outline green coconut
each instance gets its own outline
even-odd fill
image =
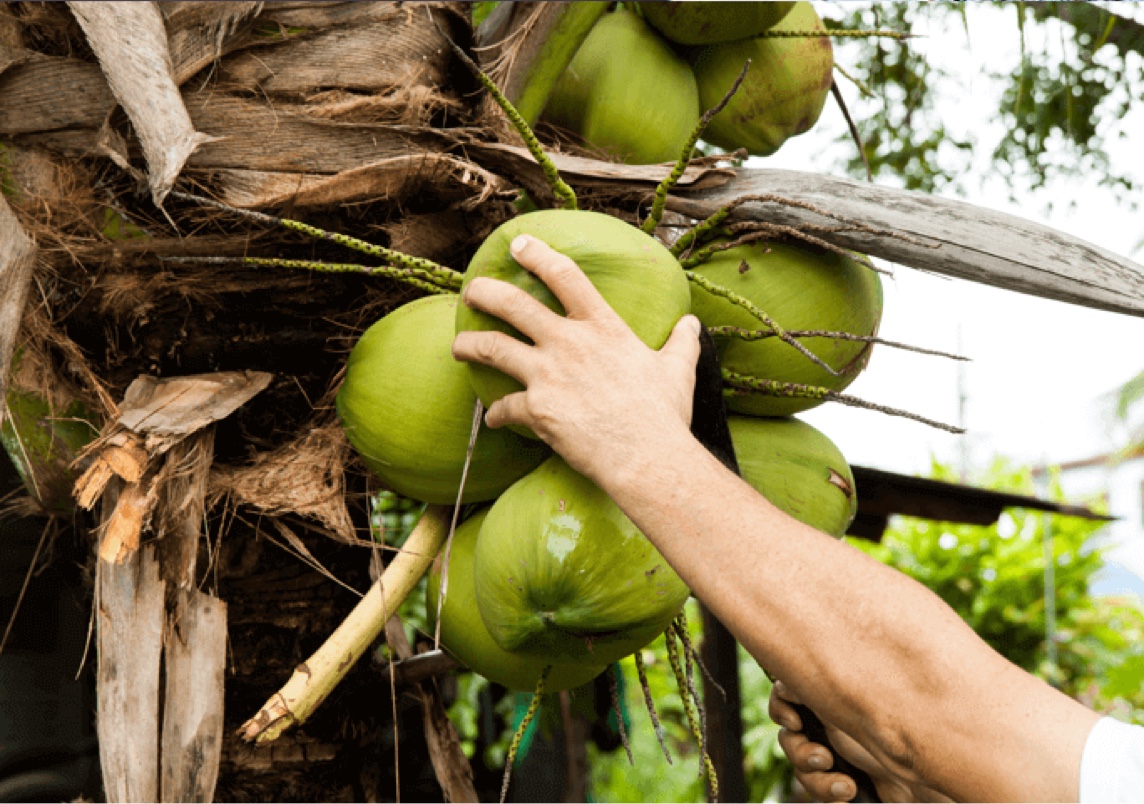
[[[676,43],[686,45],[707,45],[733,41],[753,37],[771,28],[786,16],[796,4],[792,2],[738,2],[717,0],[710,2],[645,2],[639,4],[639,9],[646,20],[666,38]]]
[[[476,397],[470,386],[466,369],[452,357],[453,321],[459,304],[457,295],[437,295],[410,302],[381,319],[364,333],[349,356],[345,379],[337,397],[337,409],[348,438],[369,468],[390,488],[402,495],[429,503],[450,504],[455,501],[468,448]],[[464,489],[465,502],[491,500],[544,460],[549,452],[543,445],[503,429],[493,430],[481,425]]]
[[[451,654],[466,666],[488,679],[513,690],[532,692],[547,662],[531,656],[505,651],[493,639],[480,616],[475,597],[474,560],[478,534],[487,514],[486,508],[470,518],[456,529],[449,554],[448,583],[445,600],[441,612],[441,644]],[[561,664],[553,666],[546,681],[546,691],[553,692],[576,687],[586,683],[606,669],[608,665]],[[427,613],[430,627],[435,629],[441,575],[445,557],[444,547],[430,569],[427,594]]]
[[[715,256],[691,270],[752,302],[786,330],[817,330],[871,336],[877,332],[882,312],[882,288],[877,272],[844,255],[808,245],[761,242],[716,252]],[[719,338],[721,366],[731,371],[764,379],[813,385],[841,392],[866,367],[872,348],[871,343],[820,337],[800,337],[802,344],[840,374],[836,377],[775,336],[751,342],[724,335]],[[766,330],[766,326],[748,311],[692,283],[692,310],[707,327],[730,326],[750,330]],[[773,397],[753,394],[729,397],[728,406],[736,412],[767,416],[785,416],[822,404],[818,399]]]
[[[669,625],[689,596],[688,588],[649,541],[605,493],[555,455],[504,493],[488,512],[477,542],[475,564],[476,597],[481,616],[494,640],[505,650],[532,655],[546,662],[597,665],[614,662],[649,643]]]
[[[689,282],[678,262],[662,244],[635,227],[604,214],[585,211],[547,210],[522,215],[499,226],[484,242],[470,262],[464,281],[466,286],[474,277],[491,277],[519,286],[557,313],[564,314],[563,306],[540,280],[516,263],[509,253],[510,242],[519,234],[531,234],[577,263],[605,299],[643,342],[657,350],[665,343],[677,321],[690,310]],[[498,371],[474,362],[466,365],[473,387],[486,408],[505,395],[524,389],[520,383]],[[473,330],[506,332],[522,340],[528,339],[500,319],[460,304],[456,317],[456,332]],[[532,434],[523,427],[521,433]]]
[[[752,62],[746,80],[725,108],[712,121],[704,133],[704,140],[727,149],[745,148],[752,154],[763,156],[773,153],[789,138],[809,130],[818,120],[833,82],[832,44],[827,36],[807,37],[762,37],[714,45],[701,51],[693,62],[702,108],[711,108],[721,99],[749,58]],[[824,28],[810,2],[800,2],[771,30],[806,31]]]
[[[774,505],[805,524],[838,538],[844,535],[858,510],[853,475],[848,463],[833,442],[814,427],[794,418],[768,418],[730,415],[729,424],[733,444],[743,478]]]
[[[636,13],[622,8],[603,17],[592,30],[561,77],[546,108],[545,118],[580,135],[586,143],[632,165],[676,161],[700,117],[699,93],[690,65],[672,51]]]

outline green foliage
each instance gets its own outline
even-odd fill
[[[1100,184],[1116,191],[1119,199],[1135,208],[1133,179],[1109,155],[1109,143],[1129,135],[1122,122],[1144,88],[1144,26],[1130,18],[1133,11],[1111,12],[1082,3],[977,3],[967,10],[966,4],[931,3],[850,5],[838,19],[825,21],[829,28],[888,28],[909,32],[925,29],[943,36],[959,36],[958,27],[964,27],[970,59],[969,18],[1012,27],[1012,37],[1021,43],[1021,61],[1006,70],[974,79],[983,83],[973,96],[998,99],[996,118],[1003,132],[995,143],[989,131],[959,131],[961,104],[949,102],[954,76],[925,60],[915,39],[904,41],[864,38],[836,41],[836,62],[862,86],[869,87],[874,97],[859,99],[852,109],[874,175],[926,193],[945,189],[966,194],[975,150],[989,153],[988,174],[1004,180],[1012,198],[1023,191],[1042,189],[1058,178],[1097,177]],[[865,177],[863,162],[857,154],[848,160],[846,170],[855,177]]]
[[[941,84],[952,76],[920,55],[911,41],[873,37],[836,41],[836,61],[875,95],[852,110],[874,178],[892,179],[906,188],[929,193],[958,187],[958,183],[970,166],[973,140],[957,138],[947,126],[939,92]],[[909,32],[921,16],[950,17],[956,4],[894,4],[877,4],[849,11],[840,19],[823,19],[828,29],[886,29]],[[861,156],[856,154],[847,164],[847,171],[856,177],[866,177]]]
[[[380,491],[374,499],[371,515],[371,527],[375,541],[396,547],[403,545],[425,508],[425,504],[412,499],[406,498],[389,491]]]
[[[135,224],[118,211],[110,207],[105,207],[103,211],[103,217],[100,228],[101,233],[109,240],[118,241],[144,238],[148,236],[144,230]]]
[[[1132,97],[1125,89],[1142,78],[1138,67],[1134,70],[1113,50],[1094,53],[1098,33],[1059,25],[1064,60],[1042,48],[1023,48],[1022,62],[1011,75],[993,77],[1005,85],[999,109],[1005,132],[993,155],[993,167],[1012,185],[1023,184],[1038,190],[1055,178],[1096,175],[1102,185],[1130,192],[1133,188],[1131,177],[1118,171],[1105,150],[1111,121],[1120,121],[1132,107]],[[1023,33],[1033,21],[1025,19],[1024,3],[1015,7]]]
[[[1137,416],[1144,408],[1141,403],[1144,398],[1144,372],[1142,372],[1108,395],[1108,399],[1113,427],[1123,428],[1122,455],[1127,456],[1135,454],[1144,449],[1144,418]]]
[[[770,719],[768,709],[772,683],[755,660],[740,646],[739,653],[740,689],[742,705],[744,767],[749,801],[763,801],[790,790],[793,778],[793,771],[778,743],[778,735],[781,727]],[[780,800],[786,800],[786,796],[779,796]]]
[[[659,719],[666,732],[666,743],[673,759],[672,765],[667,763],[653,729],[633,660],[626,659],[620,663],[625,683],[625,699],[633,724],[628,734],[635,764],[630,766],[623,750],[606,754],[590,746],[591,788],[597,801],[702,801],[705,795],[698,749],[691,734],[674,676],[669,663],[664,639],[660,638],[642,650],[648,683]],[[694,645],[698,645],[701,635],[701,616],[693,600],[688,606],[688,622]]]
[[[473,2],[471,6],[472,20],[472,24],[474,28],[478,27],[485,20],[498,4],[497,2],[483,2]]]

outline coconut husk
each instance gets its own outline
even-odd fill
[[[219,189],[220,200],[241,208],[258,208],[289,203],[298,208],[331,206],[336,204],[381,201],[414,197],[435,197],[445,201],[461,201],[469,207],[482,203],[495,193],[508,194],[512,187],[501,178],[462,158],[440,153],[424,152],[390,157],[328,175],[302,175],[292,172],[234,169],[213,171],[212,175]]]
[[[331,420],[306,429],[299,438],[274,450],[257,454],[247,465],[240,467],[216,466],[210,478],[210,503],[212,507],[224,499],[253,508],[266,516],[275,518],[290,515],[306,518],[320,524],[327,534],[338,541],[350,544],[371,543],[359,538],[346,506],[346,485],[344,468],[349,452],[349,445],[339,424]]]
[[[218,66],[217,87],[229,92],[244,93],[255,90],[281,99],[305,100],[332,87],[346,92],[382,96],[403,87],[419,87],[436,90],[449,84],[450,54],[440,47],[441,41],[430,14],[445,26],[457,12],[441,8],[390,3],[339,3],[304,6],[276,3],[263,8],[250,30],[237,45],[242,51]]]
[[[53,142],[75,143],[85,136],[93,144],[95,134],[117,102],[98,65],[70,57],[52,56],[33,51],[4,48],[0,53],[0,128],[20,144],[26,138],[52,147]],[[69,152],[78,155],[84,151],[71,148]],[[53,92],[44,92],[49,86]]]
[[[35,244],[27,235],[4,199],[0,196],[0,401],[7,395],[8,379],[18,335],[30,289],[36,252]],[[4,415],[0,412],[0,424]]]

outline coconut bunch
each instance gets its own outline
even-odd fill
[[[522,337],[504,322],[460,304],[457,294],[442,293],[411,302],[383,318],[364,334],[351,353],[336,405],[350,442],[383,483],[404,495],[427,503],[476,503],[432,565],[426,610],[443,647],[469,668],[508,688],[541,694],[580,686],[664,634],[674,639],[689,589],[651,543],[604,492],[553,454],[529,430],[488,429],[479,418],[483,408],[521,387],[515,380],[485,366],[454,362],[450,346],[457,331],[500,330]],[[575,260],[614,309],[649,347],[660,349],[681,316],[694,311],[711,327],[734,330],[748,312],[734,300],[745,294],[792,315],[806,308],[798,325],[876,327],[881,295],[877,275],[856,261],[778,244],[741,246],[718,252],[689,270],[658,240],[624,221],[595,212],[565,209],[530,212],[500,225],[473,256],[463,278],[494,277],[521,287],[555,311],[564,312],[550,291],[511,257],[508,246],[519,233],[530,233]],[[731,436],[746,480],[771,502],[804,522],[840,538],[857,511],[852,473],[838,449],[812,426],[780,415],[820,403],[814,398],[758,397],[736,393],[730,399],[743,414],[731,416]],[[828,340],[817,365],[782,340],[743,341],[731,335],[723,338],[727,362],[742,371],[765,373],[781,384],[826,376],[839,387],[864,367],[870,344]],[[681,675],[681,696],[689,695]]]
[[[752,65],[740,91],[705,132],[705,141],[728,150],[743,148],[759,157],[774,153],[787,139],[808,130],[817,122],[832,84],[833,50],[821,21],[809,2],[735,2],[673,3],[651,2],[621,5],[597,21],[559,81],[544,112],[544,119],[576,134],[587,144],[631,165],[675,160],[703,111],[715,106],[746,62]]]
[[[494,503],[456,535],[442,624],[445,645],[467,664],[507,687],[533,689],[543,665],[588,665],[595,672],[650,642],[672,622],[689,593],[680,580],[613,502],[554,455],[530,431],[491,430],[473,418],[478,399],[486,406],[522,387],[515,380],[485,366],[460,364],[451,357],[451,342],[458,331],[495,329],[519,335],[502,321],[461,305],[455,293],[431,295],[400,307],[367,330],[350,355],[336,405],[348,437],[367,466],[394,492],[431,504]],[[764,377],[779,385],[821,383],[841,389],[865,367],[871,343],[823,338],[813,360],[778,338],[741,339],[765,325],[750,312],[768,308],[800,329],[867,333],[876,328],[882,307],[878,275],[854,259],[781,243],[742,245],[716,252],[688,272],[666,246],[630,224],[597,212],[547,209],[516,217],[495,230],[472,258],[463,281],[485,275],[518,285],[559,313],[563,312],[552,293],[511,258],[508,244],[520,233],[532,234],[578,262],[607,301],[649,347],[661,348],[679,318],[691,311],[720,335],[722,359],[732,377]],[[732,434],[749,482],[789,513],[840,537],[855,512],[850,470],[836,448],[810,426],[779,417],[820,404],[823,398],[757,395],[731,388]],[[549,676],[549,689],[563,689],[586,681],[582,672]],[[469,576],[453,583],[453,572]]]
[[[866,365],[882,309],[878,275],[859,258],[825,249],[745,238],[724,224],[730,211],[695,226],[670,248],[653,236],[663,205],[640,227],[601,213],[582,210],[519,115],[516,125],[547,172],[563,208],[525,213],[502,224],[481,244],[463,275],[441,280],[435,294],[403,306],[368,329],[351,353],[336,406],[349,439],[365,463],[392,491],[431,504],[478,504],[434,565],[428,610],[439,623],[442,645],[465,664],[510,689],[554,691],[580,685],[671,628],[690,592],[650,543],[604,493],[551,452],[526,429],[489,430],[479,419],[480,410],[521,387],[515,380],[485,366],[456,363],[451,356],[451,339],[462,330],[497,330],[523,337],[502,321],[459,304],[455,291],[477,276],[493,277],[521,287],[558,314],[565,312],[550,291],[511,257],[508,246],[518,234],[531,234],[576,261],[610,305],[650,348],[660,349],[680,317],[692,311],[719,337],[735,444],[746,480],[790,515],[839,537],[855,513],[852,473],[836,447],[810,426],[784,416],[819,404],[850,383]],[[677,154],[680,173],[710,116],[697,116]],[[612,12],[597,25],[647,26],[631,12]],[[807,347],[786,330],[810,333],[819,342]],[[656,195],[666,195],[674,178],[667,178]]]
[[[515,380],[484,366],[456,363],[449,347],[458,330],[509,329],[503,322],[462,305],[454,293],[421,298],[394,311],[366,331],[350,355],[336,405],[348,437],[363,460],[388,487],[407,497],[435,504],[483,504],[454,534],[452,548],[437,558],[427,605],[431,619],[440,614],[442,644],[467,666],[512,689],[532,690],[548,665],[547,690],[576,687],[655,639],[678,615],[690,592],[662,557],[609,498],[526,431],[491,430],[474,417],[478,399],[486,406],[520,387]],[[547,210],[514,218],[494,232],[472,259],[465,277],[491,276],[515,283],[561,313],[554,296],[510,257],[507,246],[518,233],[531,233],[576,260],[617,312],[651,348],[661,348],[679,317],[691,311],[713,327],[733,327],[746,311],[686,279],[688,274],[665,246],[627,223],[592,211]],[[732,395],[731,433],[745,478],[768,499],[802,521],[839,537],[849,525],[856,507],[850,470],[837,448],[809,425],[780,415],[820,403],[820,399]],[[740,247],[697,268],[720,281],[736,280],[774,290],[786,275],[818,270],[839,299],[846,296],[833,282],[840,260],[777,244],[769,254],[760,246]],[[727,363],[745,372],[767,370],[768,359],[776,366],[774,377],[804,380],[826,372],[779,340],[742,341],[723,337]],[[869,344],[829,341],[822,353],[850,373],[834,382],[850,379],[864,366]],[[852,269],[877,300],[877,275],[855,262]],[[742,251],[762,267],[740,274],[738,264]],[[444,602],[438,594],[444,572],[448,578]],[[789,280],[791,298],[805,298]],[[730,260],[730,278],[719,270]],[[770,261],[775,281],[766,281]]]
[[[655,237],[667,195],[688,164],[695,144],[719,109],[730,108],[731,92],[690,127],[672,173],[658,186],[650,215],[638,226],[599,212],[583,210],[527,124],[488,77],[472,66],[487,90],[503,106],[546,176],[559,208],[528,212],[504,222],[485,238],[462,272],[285,219],[277,222],[383,258],[391,267],[372,268],[430,293],[391,312],[364,333],[350,354],[335,405],[347,437],[367,467],[392,491],[427,504],[454,506],[464,514],[431,568],[427,610],[441,645],[463,664],[509,689],[534,691],[533,712],[542,693],[578,687],[622,659],[664,634],[677,653],[673,664],[694,734],[703,741],[678,655],[690,656],[682,616],[689,589],[648,540],[606,495],[524,428],[491,430],[482,422],[481,411],[521,387],[515,380],[485,366],[454,361],[451,342],[462,331],[497,330],[524,338],[503,321],[459,304],[458,292],[476,276],[514,283],[560,315],[565,311],[550,291],[510,256],[509,244],[520,234],[532,235],[574,260],[605,299],[649,348],[660,349],[683,314],[695,313],[718,339],[733,442],[745,479],[771,502],[807,524],[840,538],[857,510],[852,473],[838,449],[813,428],[788,416],[836,397],[867,364],[882,310],[879,277],[862,257],[818,246],[760,238],[774,231],[740,230],[732,220],[733,205],[692,226],[669,245]]]

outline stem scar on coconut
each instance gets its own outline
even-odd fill
[[[681,236],[671,251],[649,234],[660,224],[667,196],[689,163],[694,145],[715,113],[705,114],[670,174],[657,187],[650,215],[640,228],[603,214],[578,209],[574,190],[566,184],[526,123],[488,77],[461,50],[460,55],[503,108],[542,169],[560,208],[522,215],[507,222],[484,242],[464,275],[446,266],[296,221],[234,207],[187,193],[172,194],[178,199],[224,210],[248,219],[328,241],[382,260],[381,266],[251,257],[227,258],[180,258],[181,262],[238,262],[254,267],[373,274],[404,282],[431,294],[388,315],[377,324],[378,353],[391,356],[410,349],[410,339],[385,331],[397,329],[400,315],[424,317],[418,332],[436,331],[449,340],[468,312],[456,302],[464,282],[481,273],[525,285],[530,277],[508,257],[508,242],[522,230],[535,235],[577,262],[612,305],[646,343],[657,349],[680,317],[694,308],[699,291],[748,317],[704,321],[729,343],[777,343],[794,361],[829,378],[841,374],[851,379],[864,364],[871,343],[881,342],[869,328],[815,324],[783,327],[776,322],[787,319],[764,302],[740,291],[735,279],[765,273],[756,260],[791,246],[736,243],[704,250],[703,258],[684,270],[676,257],[695,246],[709,247],[735,233],[723,228],[733,210],[752,197],[737,199]],[[416,579],[423,575],[451,529],[442,506],[456,502],[463,465],[474,464],[473,482],[479,481],[486,471],[476,471],[488,430],[473,448],[472,411],[479,398],[485,405],[504,393],[503,378],[480,377],[472,366],[458,367],[466,397],[460,424],[453,423],[460,456],[443,481],[415,460],[408,469],[423,472],[414,480],[386,477],[387,484],[418,483],[412,497],[431,503],[416,529],[416,549],[400,552],[369,596],[370,607],[356,611],[288,683],[242,728],[245,737],[267,743],[288,727],[304,722],[384,627],[384,612],[396,610]],[[732,363],[723,372],[725,392],[731,399],[759,394],[779,400],[838,401],[907,416],[937,427],[945,426],[911,414],[855,400],[826,385],[767,375],[766,370]],[[589,655],[572,659],[579,672],[597,672],[591,650],[613,650],[625,633],[623,625],[597,633],[572,628],[564,634],[580,638]],[[544,690],[560,684],[554,679],[569,666],[531,656],[527,676],[534,680],[533,715]],[[384,442],[394,427],[383,433],[360,431],[358,448],[363,460],[381,474],[391,462],[378,451],[393,447]],[[517,440],[503,447],[517,457],[515,467],[531,475],[548,454],[537,442],[505,432]],[[702,743],[702,710],[676,650],[677,679],[698,740]],[[792,333],[826,342],[856,343],[867,352],[828,359],[797,341]],[[560,304],[541,286],[526,288],[557,311]],[[430,454],[423,441],[413,447],[399,445],[406,455]],[[670,620],[655,626],[675,646]],[[473,501],[498,498],[503,490],[486,489]],[[709,757],[703,756],[713,793],[717,785]],[[468,321],[473,328],[497,327],[497,321]],[[718,274],[724,263],[732,264],[729,280]],[[448,608],[443,589],[439,610],[443,619]],[[873,271],[852,258],[844,257],[875,278]],[[393,372],[380,372],[371,364],[370,371],[389,379]],[[413,398],[436,398],[422,389]],[[744,273],[738,269],[744,262],[754,267]],[[725,97],[730,99],[743,73]],[[596,241],[586,245],[578,234]],[[637,650],[637,673],[643,664]],[[765,253],[740,254],[753,248]]]

